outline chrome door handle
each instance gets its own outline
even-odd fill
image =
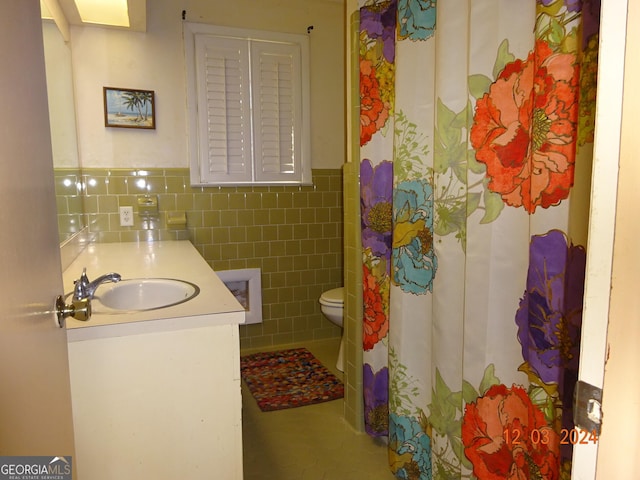
[[[56,299],[55,305],[55,309],[57,317],[57,324],[61,329],[64,325],[64,320],[69,316],[81,321],[88,321],[91,316],[91,302],[89,298],[77,299],[73,299],[71,304],[66,304],[64,300],[63,296],[59,295]]]

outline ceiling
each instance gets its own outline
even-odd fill
[[[87,26],[91,25],[99,27],[120,29],[143,32],[146,31],[146,4],[147,0],[128,0],[128,6],[130,25],[129,27],[117,27],[113,26],[84,23],[81,19],[74,0],[42,0],[51,12],[58,10],[63,14],[69,25],[83,25]]]

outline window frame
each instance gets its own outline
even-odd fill
[[[309,48],[307,36],[295,34],[254,30],[184,22],[184,39],[186,66],[187,96],[188,149],[191,186],[212,186],[261,185],[312,185],[310,150]],[[247,87],[250,105],[248,116],[242,119],[243,138],[248,142],[242,156],[251,163],[239,174],[202,172],[203,167],[211,167],[211,158],[200,153],[210,146],[210,134],[205,138],[202,122],[210,120],[208,111],[210,98],[198,90],[199,75],[203,75],[203,61],[201,49],[198,45],[209,41],[222,43],[227,40],[246,45],[246,52],[240,53],[242,67],[248,69],[249,84],[241,87],[244,94]],[[300,79],[293,84],[292,120],[294,124],[292,136],[292,162],[288,163],[290,172],[261,173],[263,169],[262,157],[256,149],[261,145],[262,137],[257,125],[260,113],[255,103],[260,79],[256,72],[257,51],[280,53],[282,45],[292,53],[293,79]]]

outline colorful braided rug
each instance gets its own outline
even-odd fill
[[[297,407],[320,403],[344,397],[344,387],[342,382],[316,359],[306,348],[297,348],[282,351],[264,352],[241,356],[241,375],[262,411],[271,411]]]

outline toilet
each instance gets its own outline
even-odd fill
[[[321,306],[321,310],[325,317],[333,323],[343,329],[344,292],[344,287],[340,287],[326,291],[320,296],[319,302]],[[344,329],[343,331],[336,366],[340,372],[344,372],[344,362],[343,358],[344,346]]]

